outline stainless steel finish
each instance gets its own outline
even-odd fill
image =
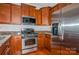
[[[63,42],[64,42],[64,46],[71,47],[71,48],[79,48],[79,4],[73,4],[71,5],[62,9],[62,19],[61,20],[62,20],[62,25],[61,26],[63,29],[64,30],[64,35],[63,35],[64,36],[64,39]],[[69,10],[66,10],[67,9],[69,8]],[[66,10],[66,11],[65,10]]]
[[[27,50],[32,48],[33,46],[34,48],[37,47],[37,33],[33,30],[35,29],[29,28],[24,28],[22,31],[22,50]],[[25,45],[25,41],[28,40],[33,40],[31,39],[35,39],[35,43],[30,45]]]
[[[29,38],[26,39],[22,39],[22,49],[26,49],[26,51],[29,47],[29,49],[33,47],[37,47],[37,38],[33,38],[35,39],[35,44],[31,45],[25,46],[25,42],[24,44],[25,40],[28,40]]]
[[[53,15],[54,19],[53,19],[54,21],[56,17],[57,19],[57,20],[59,23],[59,30],[58,28],[59,32],[59,38],[60,38],[62,42],[62,46],[63,45],[70,48],[79,48],[79,4],[72,4],[70,5],[66,7],[65,7],[59,11],[55,12],[54,13]]]

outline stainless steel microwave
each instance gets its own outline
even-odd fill
[[[22,24],[27,25],[35,25],[36,21],[37,20],[33,17],[22,17]]]

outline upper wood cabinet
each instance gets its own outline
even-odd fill
[[[10,15],[11,9],[10,11],[11,5],[7,3],[0,3],[0,23],[10,23],[10,19],[11,13]]]
[[[25,4],[21,4],[22,8],[22,16],[28,16],[35,17],[35,8],[36,7]]]
[[[24,4],[21,4],[22,10],[21,9],[22,15],[23,16],[29,16],[29,9],[30,9],[28,5]]]
[[[42,13],[42,25],[50,25],[51,23],[50,11],[50,7],[45,7],[41,9]]]
[[[35,10],[36,10],[34,6],[29,6],[29,16],[34,17],[35,17]]]
[[[14,24],[21,24],[21,6],[19,5],[12,4],[11,7],[12,7],[11,12],[12,10],[11,15],[11,23]]]
[[[57,4],[53,7],[52,7],[50,11],[51,13],[59,10],[67,6],[68,5],[72,4],[70,3],[60,3],[58,4]]]
[[[42,19],[41,10],[36,10],[35,16],[36,20],[36,25],[42,25]]]

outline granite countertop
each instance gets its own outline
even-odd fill
[[[5,38],[0,38],[0,47],[12,36],[10,35],[6,35],[3,37]],[[2,35],[0,35],[0,37],[4,36]]]

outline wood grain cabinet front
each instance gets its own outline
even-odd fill
[[[51,23],[51,18],[50,14],[51,16],[50,11],[50,7],[44,7],[41,9],[42,13],[42,25],[50,25]]]
[[[13,55],[21,54],[21,51],[22,46],[21,42],[22,44],[21,37],[22,36],[12,36],[11,40],[10,41],[10,54]]]
[[[21,5],[19,5],[11,4],[11,24],[21,24]]]
[[[43,33],[39,33],[38,36],[38,49],[44,49],[44,43],[45,35]]]
[[[9,55],[10,53],[10,39],[8,39],[5,43],[4,42],[0,48],[0,55]]]
[[[21,6],[22,8],[21,13],[22,11],[22,16],[30,16],[30,7],[27,5],[22,3]]]
[[[43,33],[40,32],[38,35],[38,49],[46,49],[50,51],[51,51],[51,35]]]
[[[50,52],[51,50],[51,35],[49,34],[45,34],[45,43],[44,41],[45,48],[49,50]]]
[[[35,17],[35,10],[36,10],[34,6],[29,5],[25,4],[21,4],[22,8],[21,13],[22,11],[22,16],[26,16]]]
[[[59,3],[55,5],[55,6],[51,8],[50,12],[52,13],[62,9],[63,8],[73,3]]]
[[[34,17],[35,17],[35,7],[33,6],[29,6],[29,16]]]
[[[36,10],[35,15],[36,21],[36,25],[42,25],[42,19],[41,10]]]
[[[10,19],[11,13],[10,15],[11,9],[10,11],[11,5],[7,3],[0,3],[0,23],[10,23]]]

